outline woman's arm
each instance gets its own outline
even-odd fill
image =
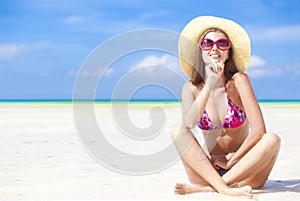
[[[187,82],[184,86],[182,92],[182,115],[183,121],[187,127],[191,129],[195,127],[196,124],[199,120],[203,113],[205,107],[209,98],[211,92],[215,90],[215,89],[220,86],[224,87],[220,76],[223,72],[224,68],[224,61],[219,62],[213,62],[205,66],[205,70],[207,78],[204,86],[200,91],[197,96],[193,92],[193,90],[198,91],[197,87],[191,84],[191,82]]]
[[[194,127],[201,117],[201,115],[203,112],[209,97],[210,93],[209,94],[209,89],[205,86],[202,88],[197,97],[194,95],[198,93],[193,93],[193,90],[197,90],[196,87],[191,84],[191,82],[187,82],[183,87],[182,92],[182,115],[183,121],[186,126],[191,129],[194,128]]]
[[[231,167],[245,155],[261,138],[266,132],[265,124],[261,110],[247,75],[243,73],[240,73],[235,76],[234,81],[236,87],[240,95],[241,100],[244,107],[245,113],[246,111],[247,118],[251,128],[249,134],[244,141],[240,147],[236,152],[231,158],[228,163],[228,166]]]

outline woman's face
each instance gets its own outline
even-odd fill
[[[203,50],[202,48],[202,56],[204,63],[208,64],[213,62],[217,62],[221,61],[225,62],[228,58],[229,53],[229,49],[227,50],[220,50],[218,47],[217,49],[217,44],[214,44],[211,50]],[[206,34],[205,39],[210,39],[213,41],[218,41],[219,39],[226,38],[226,37],[223,33],[219,32],[210,32]]]

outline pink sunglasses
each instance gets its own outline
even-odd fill
[[[228,39],[224,38],[219,39],[216,41],[214,41],[208,38],[204,38],[200,41],[199,45],[201,49],[207,51],[212,49],[215,44],[216,44],[217,48],[220,50],[225,51],[223,50],[228,50],[230,47],[230,41]]]

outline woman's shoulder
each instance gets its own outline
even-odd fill
[[[236,73],[232,78],[231,82],[234,87],[233,88],[237,94],[239,94],[240,98],[242,96],[247,96],[251,94],[255,95],[254,94],[253,90],[252,85],[249,78],[247,74],[243,72],[238,72],[240,73]]]
[[[244,72],[238,72],[236,73],[232,76],[232,80],[235,80],[233,81],[237,80],[248,79],[248,75]]]
[[[241,96],[243,96],[243,94],[251,92],[247,89],[249,89],[249,85],[251,89],[251,85],[249,81],[248,76],[246,73],[242,72],[237,72],[239,73],[235,73],[230,81],[229,80],[227,91],[228,92],[231,99],[236,104],[241,108],[244,108],[243,104],[241,100]]]
[[[202,89],[204,85],[204,83],[197,84],[193,84],[191,80],[187,82],[186,82],[183,87],[183,91],[186,93],[188,92],[193,94],[194,96],[198,96],[197,95]]]
[[[228,88],[230,88],[232,86],[236,87],[237,85],[245,83],[246,82],[244,81],[249,82],[248,75],[246,73],[242,72],[237,72],[237,74],[236,72],[228,82]]]
[[[250,84],[249,78],[247,74],[243,72],[238,72],[234,74],[231,80],[232,80],[235,86],[237,86],[245,84]]]
[[[183,88],[185,88],[191,90],[201,90],[203,88],[204,84],[204,83],[195,84],[190,80],[191,81],[187,81],[184,85]]]

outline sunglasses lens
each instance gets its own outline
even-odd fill
[[[200,43],[200,48],[204,50],[211,50],[213,47],[215,43],[217,47],[217,48],[221,50],[228,50],[230,48],[230,44],[229,40],[225,39],[220,39],[215,42],[214,41],[210,39],[204,38]]]
[[[217,46],[220,50],[225,50],[229,49],[230,45],[229,41],[224,39],[221,39],[216,42]]]
[[[214,44],[214,42],[212,40],[208,39],[203,39],[200,44],[200,47],[204,50],[208,50],[212,49],[212,48]]]

